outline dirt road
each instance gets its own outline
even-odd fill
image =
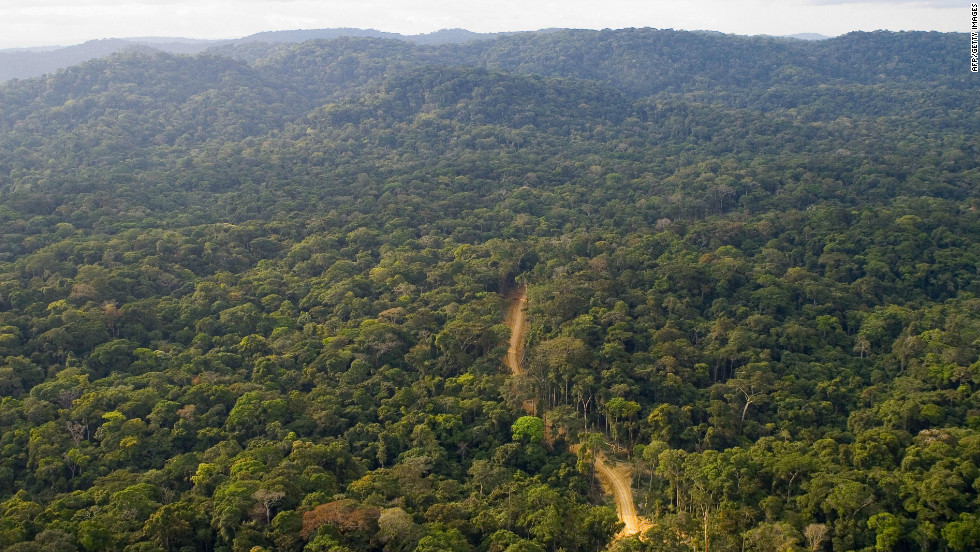
[[[634,501],[632,495],[629,477],[629,467],[624,463],[620,466],[610,464],[607,458],[601,456],[596,464],[600,481],[607,492],[612,492],[616,505],[618,517],[625,525],[624,529],[616,536],[621,538],[639,533],[651,527],[650,523],[637,515]]]
[[[521,372],[520,361],[523,351],[523,344],[525,328],[525,316],[524,311],[527,301],[526,288],[521,288],[518,293],[513,298],[507,314],[506,323],[511,330],[511,335],[506,360],[507,365],[513,375],[519,375]]]
[[[651,527],[650,523],[637,515],[629,480],[629,466],[623,462],[620,466],[610,464],[604,456],[600,456],[597,466],[599,478],[606,492],[614,494],[618,517],[626,526],[616,537],[623,538],[646,530]],[[506,360],[506,364],[513,375],[521,374],[520,360],[523,354],[525,327],[525,309],[527,302],[526,288],[522,288],[513,297],[507,313],[506,324],[512,330]],[[531,401],[525,401],[524,410],[529,414],[535,413]]]

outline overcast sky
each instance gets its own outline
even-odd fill
[[[426,33],[445,28],[463,28],[478,32],[529,30],[554,27],[573,28],[606,28],[645,27],[719,31],[728,33],[781,35],[810,32],[833,36],[856,30],[906,30],[969,31],[970,2],[957,0],[874,1],[862,0],[417,0],[0,0],[0,48],[77,44],[92,39],[155,36],[174,36],[194,38],[236,38],[262,31],[346,27],[369,28],[406,34]]]

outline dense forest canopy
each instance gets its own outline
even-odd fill
[[[517,34],[469,44],[425,45],[371,38],[223,46],[195,56],[130,51],[40,77],[0,84],[0,549],[15,551],[584,551],[610,547],[620,551],[974,550],[980,547],[980,171],[978,79],[963,67],[963,34],[859,32],[820,42],[645,29]],[[630,461],[638,512],[653,524],[644,536],[614,540],[621,524],[593,474],[599,454]],[[517,289],[527,289],[527,332],[521,374],[512,377],[503,362],[510,338],[504,314]]]

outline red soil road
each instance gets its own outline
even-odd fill
[[[506,360],[507,365],[513,375],[519,375],[522,371],[520,365],[520,360],[522,356],[525,328],[525,318],[524,309],[527,303],[527,299],[526,288],[521,288],[518,293],[513,299],[507,313],[506,324],[511,330],[511,335]]]
[[[616,505],[617,515],[625,527],[613,538],[620,539],[644,532],[654,526],[650,521],[637,515],[632,495],[630,481],[630,465],[624,462],[612,463],[600,452],[596,462],[596,474],[603,489],[608,494],[612,494]],[[574,444],[569,447],[570,451],[577,454],[580,444]]]
[[[629,467],[610,466],[605,456],[600,456],[597,467],[599,479],[605,491],[614,495],[618,516],[625,526],[616,538],[624,538],[645,531],[652,526],[650,522],[637,515],[629,478]],[[525,327],[525,309],[527,302],[526,288],[522,288],[513,298],[507,312],[506,323],[511,331],[511,335],[505,363],[514,376],[521,374],[520,360],[523,354]],[[533,405],[525,400],[524,409],[528,414],[533,414]]]
[[[610,466],[607,459],[600,455],[599,460],[596,464],[599,479],[605,491],[613,493],[619,519],[624,523],[625,527],[616,537],[622,538],[643,532],[653,526],[650,522],[638,516],[632,495],[629,477],[629,468],[626,464]]]
[[[520,361],[523,356],[523,351],[526,328],[524,311],[527,301],[526,288],[522,287],[513,297],[506,316],[506,325],[512,330],[505,362],[513,376],[519,376],[522,372]],[[531,400],[523,401],[523,409],[527,415],[536,415],[535,405]]]

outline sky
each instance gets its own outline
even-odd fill
[[[0,48],[11,48],[78,44],[93,39],[159,36],[211,39],[237,38],[263,31],[346,27],[369,28],[405,34],[427,33],[446,28],[463,28],[477,32],[521,31],[548,28],[606,28],[647,27],[684,30],[710,30],[744,35],[814,33],[834,36],[857,30],[933,30],[947,32],[969,32],[971,1],[953,0],[557,0],[113,0],[0,0]]]

